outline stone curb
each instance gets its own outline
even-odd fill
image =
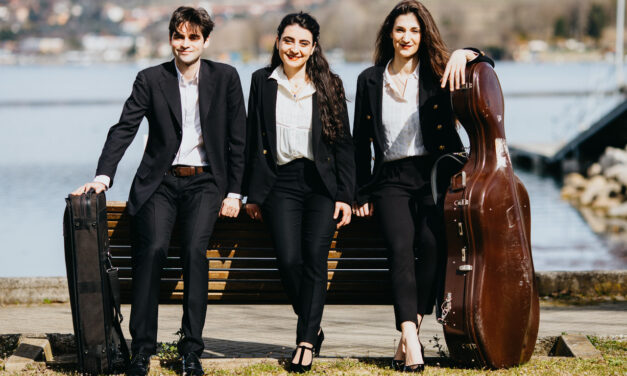
[[[570,357],[570,356],[579,358],[590,359],[601,359],[602,355],[600,351],[596,349],[585,335],[571,334],[567,334],[559,337],[552,351],[554,355]]]
[[[561,271],[535,272],[540,296],[580,295],[587,297],[608,297],[625,296],[627,292],[624,282],[627,276],[627,270],[620,270],[616,271]],[[64,303],[70,301],[66,277],[28,277],[26,278],[0,278],[0,305],[19,304]]]
[[[16,304],[64,303],[69,302],[69,295],[66,277],[27,277],[23,278],[0,278],[0,305]]]
[[[619,270],[617,271],[578,271],[574,272],[560,271],[536,272],[536,277],[538,284],[538,288],[540,297],[546,296],[565,295],[581,295],[587,297],[608,297],[625,296],[627,291],[624,283],[627,276],[627,270]]]
[[[17,347],[13,354],[9,357],[4,365],[4,370],[11,372],[20,372],[31,364],[35,363],[38,359],[42,357],[47,361],[53,360],[51,345],[46,335],[33,335],[31,336],[21,336]]]

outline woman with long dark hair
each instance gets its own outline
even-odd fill
[[[442,154],[463,151],[463,146],[455,127],[449,93],[464,84],[465,65],[483,61],[494,63],[476,49],[461,49],[449,54],[430,12],[419,1],[407,0],[397,4],[387,16],[378,33],[374,58],[376,64],[362,72],[358,77],[353,135],[355,141],[357,178],[357,195],[353,213],[358,216],[376,216],[387,245],[397,331],[401,331],[401,337],[393,362],[394,369],[420,373],[424,368],[424,350],[418,338],[418,333],[423,314],[431,314],[443,272],[443,227],[441,214],[431,195],[430,174],[436,159]],[[374,150],[374,167],[371,172],[372,153],[371,144]]]
[[[248,109],[247,171],[246,175],[248,200],[246,210],[251,218],[262,220],[269,226],[276,251],[280,275],[285,289],[298,319],[296,341],[297,345],[290,364],[290,370],[296,373],[310,370],[314,355],[318,355],[324,335],[320,326],[327,289],[327,259],[332,237],[336,229],[349,223],[354,192],[354,150],[349,128],[344,90],[340,78],[330,70],[321,48],[319,25],[313,17],[303,12],[286,15],[279,25],[270,66],[256,71],[252,77]]]

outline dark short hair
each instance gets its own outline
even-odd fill
[[[188,23],[193,26],[200,28],[202,34],[204,39],[208,38],[214,26],[214,23],[207,11],[203,8],[196,8],[184,6],[181,6],[174,11],[171,17],[169,25],[169,37],[171,38],[173,34],[177,31],[178,27],[183,24]]]

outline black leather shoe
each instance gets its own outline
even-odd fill
[[[320,328],[320,332],[318,334],[317,340],[313,348],[314,356],[319,356],[321,348],[321,346],[325,338],[322,328]]]
[[[148,374],[150,366],[150,355],[139,353],[137,354],[133,355],[130,365],[125,374],[128,376],[145,376]]]
[[[292,359],[294,358],[299,347],[301,350],[298,363],[293,363],[293,360],[290,364],[290,368],[289,371],[295,373],[303,373],[311,370],[312,365],[313,361],[313,348],[304,346],[297,346],[297,347],[292,354]],[[312,351],[312,361],[308,365],[304,365],[303,363],[305,351]]]
[[[200,376],[204,375],[204,373],[200,359],[196,353],[191,352],[186,354],[182,357],[182,362],[183,376]]]
[[[396,371],[402,371],[405,365],[405,364],[404,360],[399,360],[393,359],[391,365],[392,365],[392,369]]]

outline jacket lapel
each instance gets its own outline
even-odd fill
[[[263,87],[262,99],[263,103],[263,117],[268,144],[274,160],[276,161],[276,105],[278,84],[276,80],[272,79],[266,78]]]
[[[433,77],[431,70],[427,69],[426,64],[421,64],[419,68],[419,110],[422,115],[423,106],[429,98],[433,96],[437,91],[439,87]]]
[[[217,78],[214,76],[212,67],[205,61],[201,60],[201,63],[199,75],[199,105],[201,128],[203,131],[207,130],[207,117],[213,100]]]
[[[320,115],[317,98],[317,94],[315,93],[312,98],[312,149],[314,160],[316,160],[318,146],[320,142],[322,133],[322,127]]]
[[[176,124],[175,125],[181,128],[182,120],[182,113],[180,95],[178,78],[175,66],[174,59],[169,63],[164,65],[165,69],[163,72],[163,77],[159,84],[164,96],[173,115],[176,120]]]
[[[368,83],[369,87],[367,91],[369,95],[370,108],[372,109],[373,130],[375,134],[374,140],[378,143],[379,150],[383,150],[383,145],[384,135],[382,131],[383,124],[382,123],[382,108],[383,86],[383,77],[385,66],[376,66],[375,74],[369,78]]]

